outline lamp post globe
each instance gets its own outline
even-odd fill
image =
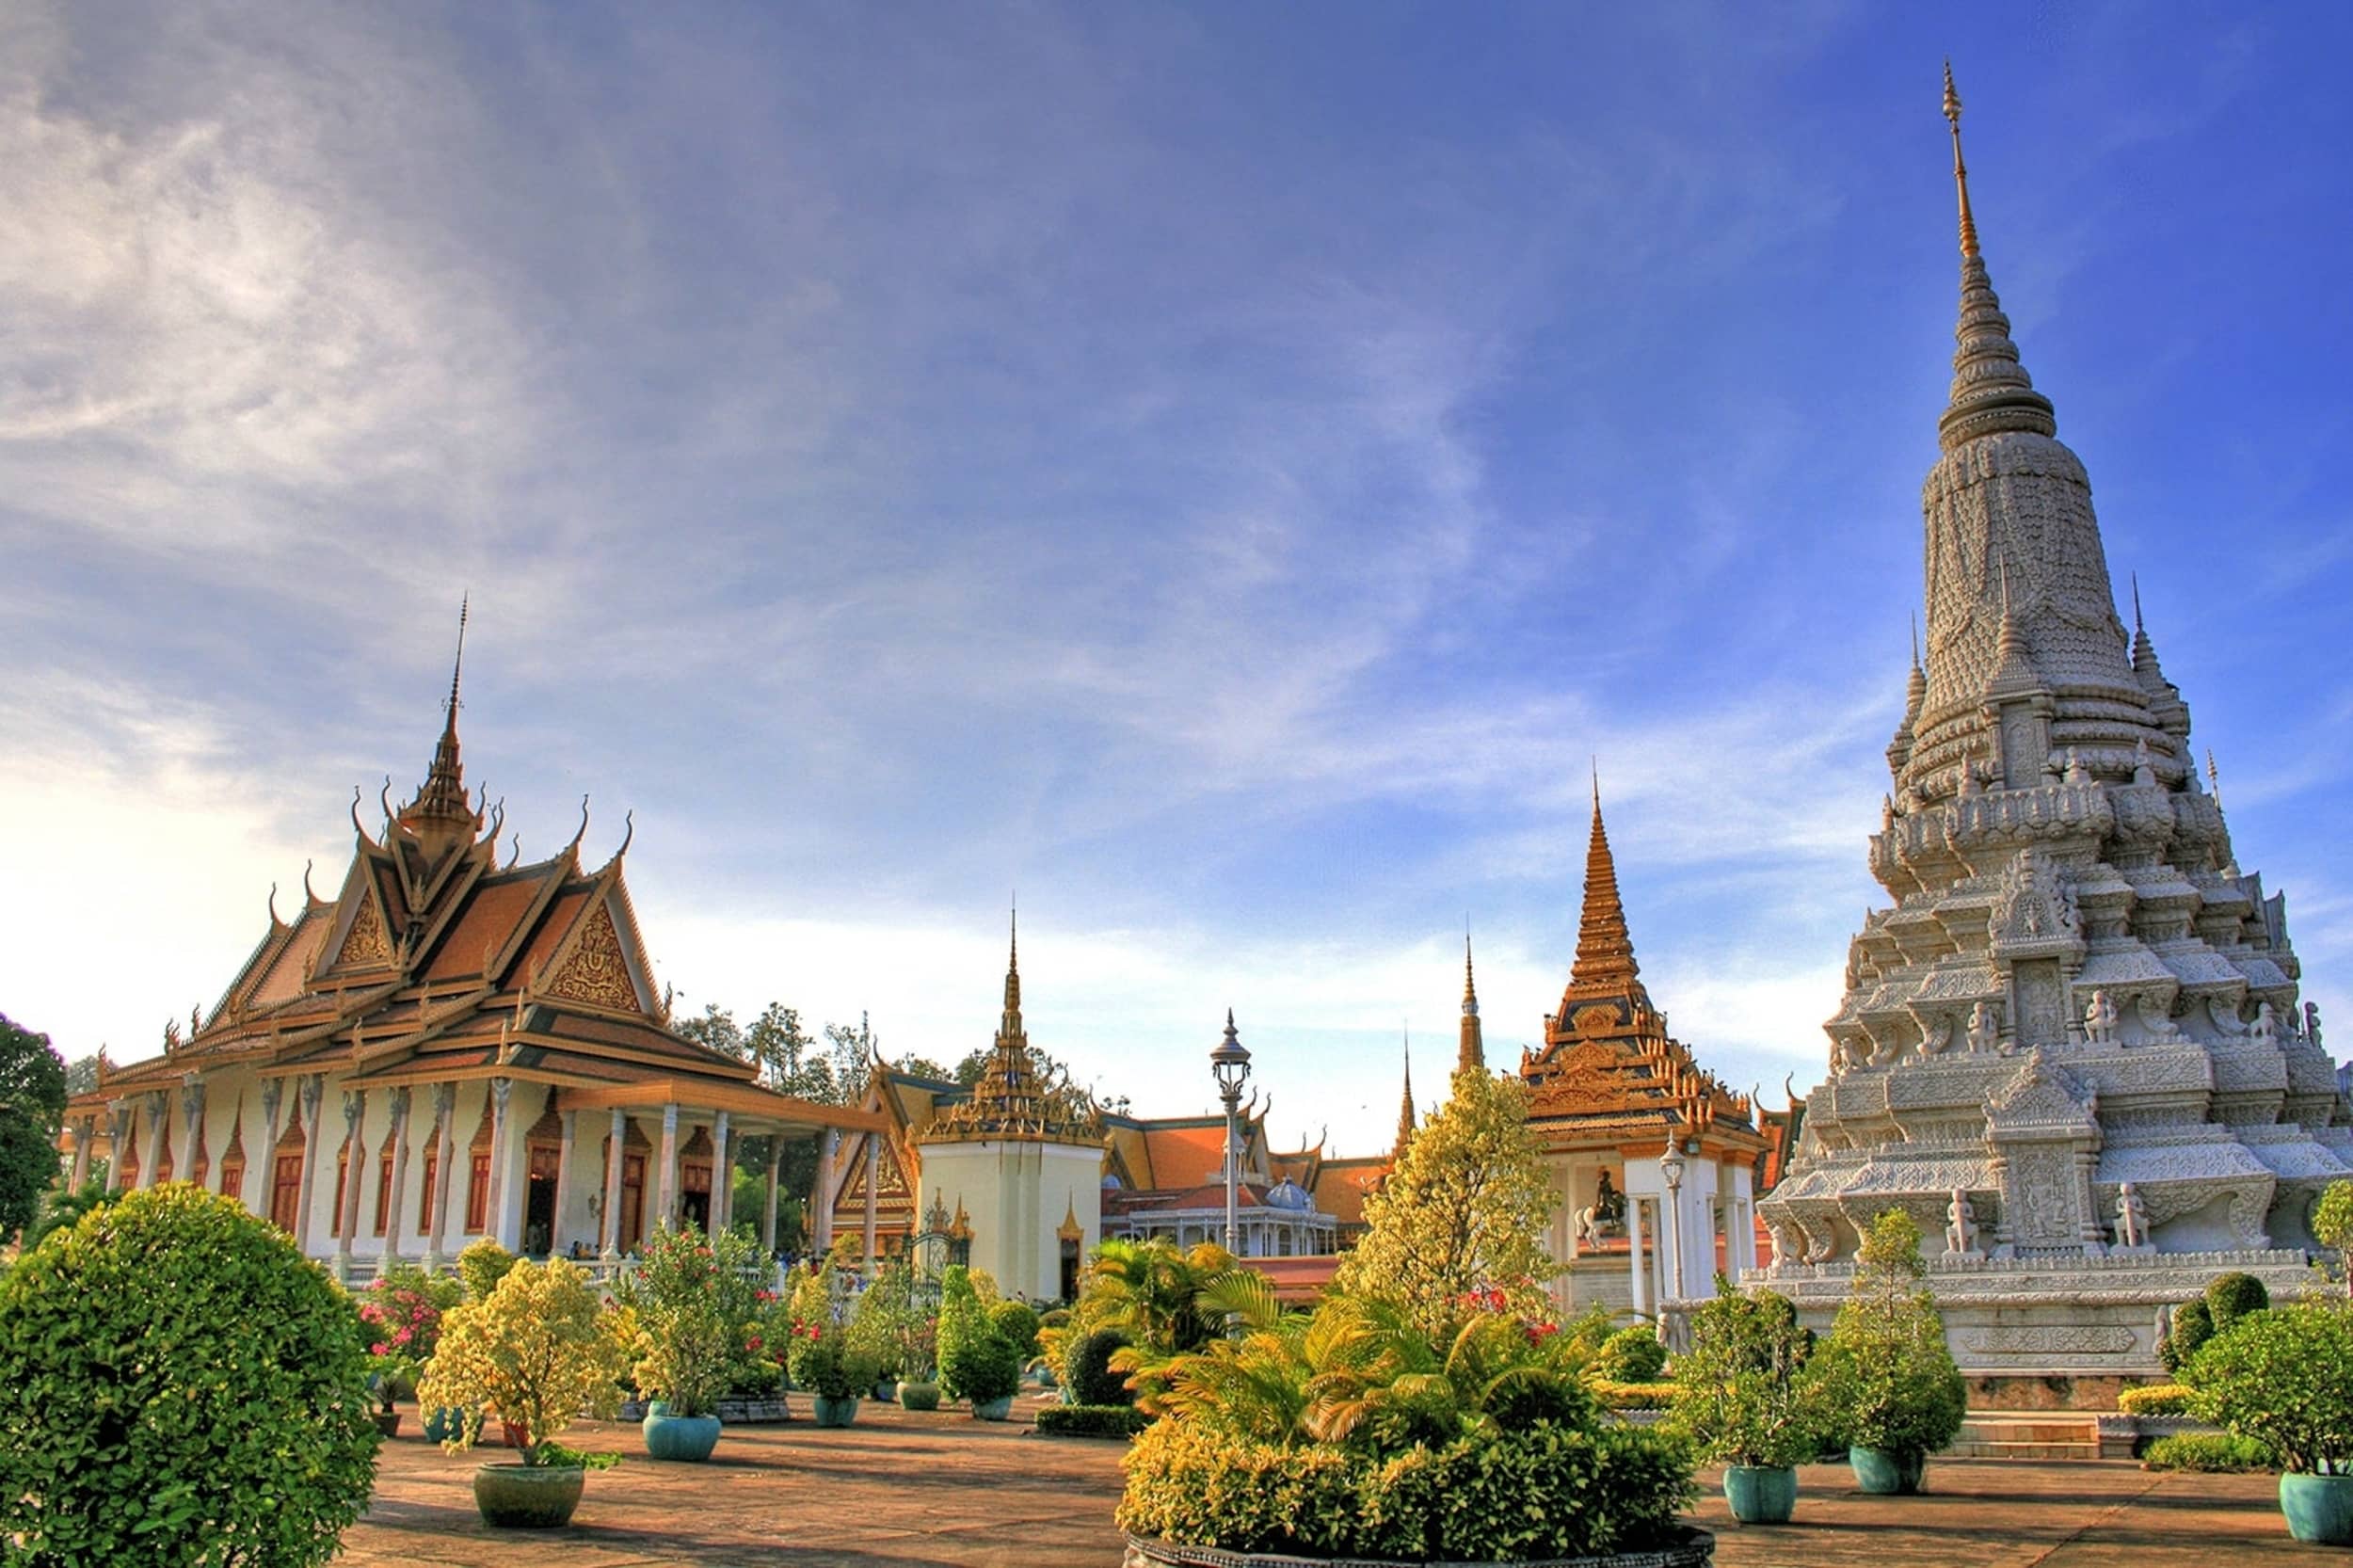
[[[1229,1254],[1239,1256],[1237,1119],[1242,1089],[1252,1070],[1249,1051],[1240,1044],[1232,1012],[1229,1008],[1222,1040],[1209,1053],[1212,1071],[1225,1112],[1225,1247]]]

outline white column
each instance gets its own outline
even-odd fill
[[[863,1251],[870,1276],[877,1253],[879,1161],[880,1144],[878,1136],[871,1132],[867,1138],[866,1180],[863,1220]],[[1000,1224],[1003,1223],[1009,1216],[1000,1215]]]
[[[660,1224],[675,1228],[677,1222],[680,1187],[678,1126],[680,1107],[674,1103],[664,1106],[660,1158],[659,1205],[656,1212]]]
[[[505,1223],[505,1189],[509,1189],[505,1174],[505,1102],[516,1096],[514,1079],[490,1079],[489,1083],[489,1208],[481,1230],[511,1254],[515,1248],[515,1227]]]
[[[168,1109],[168,1096],[160,1092],[154,1092],[140,1096],[147,1122],[145,1144],[139,1175],[142,1187],[152,1188],[157,1185],[157,1174],[161,1161],[162,1141]]]
[[[729,1227],[732,1180],[732,1161],[730,1144],[729,1113],[723,1109],[715,1112],[712,1134],[713,1160],[708,1229],[713,1236],[724,1232]]]
[[[323,1075],[313,1074],[304,1077],[298,1088],[297,1112],[303,1128],[304,1137],[295,1241],[307,1256],[312,1222],[322,1122]]]
[[[609,1264],[619,1260],[618,1240],[620,1234],[619,1211],[622,1204],[624,1158],[627,1117],[624,1109],[616,1107],[611,1111],[604,1195],[600,1232],[600,1257]]]
[[[125,1151],[129,1148],[134,1129],[134,1109],[128,1098],[110,1102],[108,1109],[110,1142],[110,1154],[106,1191],[110,1193],[121,1191]]]
[[[778,1213],[778,1182],[781,1155],[782,1135],[780,1131],[770,1135],[766,1171],[765,1194],[761,1232],[763,1248],[773,1257],[776,1248]]]
[[[563,1234],[567,1200],[574,1171],[577,1111],[568,1110],[561,1112],[561,1128],[558,1166],[552,1212],[549,1244],[550,1256],[564,1256]]]
[[[457,1185],[454,1128],[456,1087],[453,1082],[434,1085],[435,1183],[433,1200],[426,1219],[427,1238],[424,1265],[429,1270],[439,1270],[444,1262],[452,1189]]]
[[[1644,1232],[1642,1218],[1642,1198],[1628,1194],[1625,1207],[1627,1230],[1630,1243],[1630,1283],[1633,1311],[1646,1315],[1651,1309],[1643,1253]]]
[[[820,1256],[829,1253],[833,1240],[833,1174],[840,1143],[840,1129],[828,1128],[818,1140],[817,1174],[812,1184],[811,1204],[808,1230],[812,1251]]]
[[[183,1180],[194,1176],[196,1154],[201,1144],[205,1103],[204,1086],[199,1075],[192,1072],[184,1076],[179,1097],[184,1129],[182,1153],[179,1161]]]
[[[277,1148],[280,1135],[285,1079],[270,1078],[264,1080],[261,1089],[264,1136],[257,1155],[248,1155],[244,1200],[248,1209],[258,1215],[268,1216],[275,1190]]]
[[[408,1163],[408,1124],[413,1092],[405,1084],[392,1091],[390,1097],[393,1148],[390,1192],[386,1206],[386,1225],[381,1256],[386,1263],[400,1257],[399,1244],[405,1215],[405,1200]]]
[[[78,1192],[87,1181],[90,1145],[95,1137],[96,1116],[86,1116],[75,1122],[75,1147],[70,1180],[70,1192]]]
[[[339,1279],[348,1280],[353,1237],[360,1210],[359,1197],[366,1163],[362,1128],[366,1092],[347,1090],[342,1094],[342,1107],[346,1128],[344,1141],[344,1177],[343,1182],[334,1256],[335,1272]]]

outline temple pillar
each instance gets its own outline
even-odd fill
[[[838,1154],[840,1139],[839,1129],[828,1128],[815,1141],[817,1148],[816,1175],[812,1183],[808,1234],[811,1253],[821,1256],[830,1253],[833,1238],[833,1169]]]
[[[89,1147],[94,1138],[96,1120],[95,1116],[85,1116],[74,1123],[75,1145],[70,1178],[69,1192],[78,1192],[88,1179]]]
[[[424,1263],[428,1272],[440,1270],[445,1260],[443,1246],[446,1238],[451,1189],[456,1184],[453,1124],[456,1094],[455,1083],[442,1083],[433,1086],[435,1172],[433,1198],[425,1221],[427,1239]]]
[[[361,1128],[364,1117],[365,1091],[344,1091],[341,1098],[346,1129],[344,1141],[344,1173],[340,1198],[334,1263],[337,1278],[348,1281],[354,1232],[357,1228],[363,1172],[367,1163]]]
[[[146,1122],[145,1145],[142,1153],[139,1175],[142,1187],[152,1188],[157,1185],[157,1172],[160,1165],[168,1103],[167,1096],[160,1092],[152,1092],[140,1097]]]
[[[514,1185],[505,1178],[505,1102],[516,1096],[514,1079],[490,1079],[489,1083],[489,1215],[481,1230],[511,1254],[515,1248],[515,1229],[505,1209],[505,1192]]]
[[[111,1102],[108,1108],[110,1152],[106,1190],[109,1194],[121,1191],[122,1183],[123,1156],[133,1135],[134,1111],[130,1101],[124,1099]]]
[[[600,1218],[600,1258],[608,1264],[619,1261],[620,1210],[623,1199],[623,1164],[628,1116],[623,1109],[616,1107],[610,1112],[610,1128],[607,1144],[604,1194]]]
[[[403,1224],[408,1160],[408,1122],[413,1092],[405,1084],[392,1090],[389,1096],[393,1150],[390,1192],[386,1204],[386,1222],[378,1272],[400,1256],[399,1242]]]
[[[250,1212],[266,1217],[270,1214],[270,1195],[274,1192],[278,1144],[280,1136],[285,1080],[273,1077],[264,1080],[261,1089],[264,1131],[259,1158],[248,1158],[246,1180],[247,1192],[240,1195]]]
[[[764,1203],[762,1215],[761,1235],[763,1248],[773,1259],[776,1251],[778,1216],[778,1186],[781,1158],[782,1135],[777,1133],[770,1135],[766,1168]]]
[[[715,1236],[729,1228],[732,1187],[729,1115],[724,1109],[715,1112],[712,1135],[713,1148],[712,1185],[710,1199],[709,1232]]]
[[[866,1180],[863,1220],[863,1250],[868,1271],[871,1275],[877,1252],[879,1161],[880,1138],[870,1132],[866,1142]]]
[[[193,1176],[197,1152],[202,1145],[205,1091],[202,1080],[198,1074],[192,1072],[184,1076],[179,1097],[184,1133],[180,1160],[185,1175]]]
[[[1643,1253],[1644,1228],[1642,1218],[1643,1199],[1629,1195],[1625,1204],[1625,1217],[1630,1248],[1630,1283],[1632,1308],[1638,1315],[1651,1312]]]
[[[297,1113],[305,1132],[299,1183],[297,1224],[295,1239],[297,1248],[308,1256],[308,1243],[312,1229],[315,1193],[319,1139],[322,1129],[323,1074],[305,1075],[298,1088]]]
[[[662,1140],[659,1152],[660,1165],[657,1215],[658,1224],[675,1230],[680,1185],[680,1180],[678,1127],[680,1108],[673,1102],[664,1107]]]
[[[568,1197],[573,1176],[578,1112],[568,1109],[562,1112],[559,1155],[549,1241],[550,1256],[564,1255],[563,1235]]]

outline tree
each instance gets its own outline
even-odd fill
[[[96,1091],[99,1081],[99,1056],[94,1054],[74,1060],[66,1066],[66,1088],[69,1097]]]
[[[56,1182],[60,1166],[56,1147],[67,1097],[65,1064],[45,1034],[28,1031],[0,1014],[0,1239],[12,1235],[34,1222],[42,1195]]]
[[[796,1093],[786,1085],[795,1082],[803,1073],[805,1054],[815,1042],[803,1029],[798,1010],[772,1000],[743,1034],[749,1057],[760,1065],[766,1082],[787,1093]]]
[[[941,1082],[957,1081],[952,1073],[932,1059],[912,1052],[892,1064],[895,1071]]]
[[[2333,1181],[2324,1192],[2313,1209],[2311,1227],[2315,1240],[2338,1253],[2338,1268],[2349,1296],[2353,1298],[2353,1179]]]
[[[1824,1381],[1824,1397],[1846,1427],[1844,1434],[1852,1446],[1917,1459],[1945,1447],[1961,1430],[1967,1387],[1946,1346],[1941,1316],[1926,1282],[1927,1266],[1920,1254],[1920,1227],[1906,1212],[1894,1208],[1878,1215],[1862,1241],[1847,1298],[1812,1368]]]
[[[675,1022],[671,1027],[673,1032],[717,1052],[742,1060],[751,1060],[751,1052],[730,1011],[712,1005],[707,1006],[700,1016]]]
[[[1506,1309],[1529,1317],[1542,1316],[1548,1305],[1543,1287],[1558,1271],[1539,1240],[1557,1200],[1526,1125],[1526,1094],[1518,1081],[1467,1067],[1454,1075],[1450,1098],[1416,1134],[1382,1186],[1365,1203],[1369,1232],[1343,1260],[1334,1285],[1342,1292],[1397,1302],[1432,1336],[1445,1338],[1470,1309],[1465,1300],[1474,1292],[1501,1292]]]

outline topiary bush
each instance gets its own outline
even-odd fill
[[[2186,1386],[2172,1382],[2139,1386],[2123,1390],[2117,1400],[2121,1413],[2137,1416],[2180,1416],[2188,1415],[2191,1392]]]
[[[950,1266],[943,1274],[938,1336],[940,1384],[951,1397],[964,1399],[978,1406],[1014,1394],[1018,1391],[1021,1362],[1014,1348],[998,1330],[979,1297],[969,1272],[961,1266]]]
[[[1036,1428],[1040,1434],[1124,1438],[1135,1435],[1150,1424],[1150,1417],[1128,1404],[1067,1404],[1044,1406],[1037,1414]]]
[[[371,1495],[379,1441],[367,1391],[369,1340],[354,1303],[273,1227],[231,1200],[180,1183],[123,1194],[29,1253],[0,1285],[0,1544],[10,1561],[37,1565],[130,1563],[311,1565],[327,1561]]]
[[[1035,1310],[1025,1303],[1017,1301],[1000,1301],[989,1309],[989,1318],[996,1329],[1014,1348],[1018,1361],[1025,1364],[1037,1354],[1037,1342],[1042,1321]]]
[[[1667,1351],[1649,1324],[1637,1324],[1611,1333],[1589,1365],[1593,1377],[1600,1382],[1622,1384],[1641,1384],[1657,1381],[1666,1369]]]
[[[2232,1272],[2219,1275],[2210,1283],[2205,1293],[2205,1303],[2214,1331],[2218,1334],[2239,1319],[2250,1313],[2266,1309],[2270,1304],[2267,1289],[2258,1278],[2245,1272]]]
[[[488,1299],[504,1275],[518,1261],[517,1256],[491,1238],[485,1236],[462,1249],[456,1260],[456,1268],[464,1288],[465,1301],[478,1303]]]
[[[2280,1468],[2275,1456],[2262,1444],[2252,1439],[2223,1433],[2184,1433],[2161,1437],[2149,1444],[2141,1456],[2142,1468],[2154,1471],[2180,1471],[2208,1473],[2238,1473]]]
[[[1080,1336],[1068,1342],[1061,1371],[1063,1384],[1072,1404],[1084,1406],[1132,1405],[1135,1397],[1124,1375],[1111,1368],[1111,1356],[1129,1342],[1126,1334],[1118,1329],[1101,1329]]]
[[[2160,1358],[2168,1371],[2178,1373],[2214,1334],[2214,1324],[2207,1303],[2201,1298],[2177,1306],[2171,1317],[2169,1328],[2160,1345]]]
[[[2265,1445],[2289,1472],[2341,1474],[2353,1467],[2353,1313],[2331,1300],[2316,1300],[2245,1314],[2209,1340],[2185,1368],[2184,1381],[2193,1391],[2191,1410],[2199,1417]]]

